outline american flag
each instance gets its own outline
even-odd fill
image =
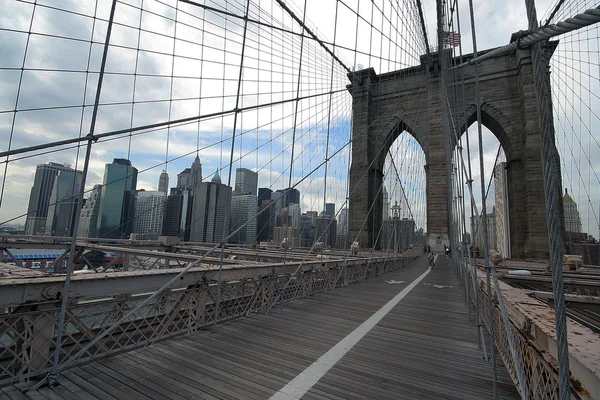
[[[444,44],[449,46],[451,47],[455,47],[460,46],[460,34],[452,31],[453,32],[448,32],[444,31],[443,34],[443,40]]]

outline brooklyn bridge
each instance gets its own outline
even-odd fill
[[[580,0],[477,2],[470,0],[99,0],[85,1],[3,0],[0,11],[0,161],[3,165],[0,198],[0,399],[128,399],[132,398],[273,399],[600,399],[600,78],[600,5]]]

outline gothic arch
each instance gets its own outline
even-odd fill
[[[399,136],[405,131],[409,133],[418,143],[425,154],[425,160],[427,161],[428,156],[424,143],[425,138],[414,129],[415,124],[401,112],[397,112],[385,126],[381,131],[383,134],[378,140],[382,150],[379,155],[378,159],[378,163],[376,167],[382,170],[388,153],[392,145]]]
[[[506,155],[507,161],[513,160],[516,156],[515,149],[519,147],[518,138],[518,132],[509,119],[498,109],[488,103],[482,103],[481,108],[481,115],[482,125],[486,126],[494,135],[500,143]],[[465,122],[456,128],[461,136],[470,125],[477,121],[477,110],[475,104],[471,104],[464,112],[459,120]]]
[[[391,144],[405,130],[414,137],[424,151],[426,160],[428,245],[437,250],[450,241],[452,235],[449,198],[448,153],[447,123],[443,92],[439,86],[441,81],[439,64],[435,57],[422,60],[422,69],[411,69],[407,74],[398,71],[377,75],[372,68],[354,72],[348,75],[352,83],[347,87],[353,98],[352,164],[350,170],[350,185],[353,189],[349,201],[350,217],[348,238],[358,239],[361,246],[377,246],[376,235],[380,227],[382,200],[377,190],[382,184],[383,174],[381,169]],[[544,223],[545,214],[544,191],[540,145],[540,131],[537,107],[538,97],[532,73],[530,51],[526,48],[485,61],[480,67],[480,87],[477,94],[474,66],[465,66],[462,70],[465,78],[463,99],[474,99],[478,93],[484,101],[481,108],[482,123],[494,134],[503,148],[507,158],[506,171],[507,189],[511,223],[510,230],[511,250],[515,258],[546,257],[549,249],[547,229]],[[476,105],[467,103],[454,117],[455,132],[462,132],[477,119]]]

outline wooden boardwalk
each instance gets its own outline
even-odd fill
[[[39,399],[157,399],[269,399],[326,353],[428,269],[426,257],[421,257],[404,269],[322,295],[300,300],[272,310],[268,315],[254,315],[217,326],[214,330],[185,335],[69,370],[61,376],[61,386],[52,389],[44,388],[26,398]],[[491,365],[484,360],[478,347],[475,324],[469,322],[467,308],[448,260],[440,256],[435,268],[362,338],[303,395],[302,399],[492,399]],[[520,398],[504,367],[499,365],[500,399]],[[19,398],[19,393],[13,388],[3,388],[0,397]],[[294,398],[283,395],[278,398]]]

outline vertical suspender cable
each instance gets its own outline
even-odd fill
[[[232,131],[232,140],[228,176],[228,182],[227,186],[231,187],[231,180],[233,165],[233,157],[235,146],[235,141],[238,116],[240,112],[239,108],[239,104],[243,73],[244,59],[244,54],[246,45],[248,22],[248,17],[250,4],[250,0],[247,0],[244,16],[244,25],[240,63],[238,78],[238,82],[236,98],[236,102],[234,116],[234,121]],[[227,227],[223,227],[223,236],[220,244],[221,248],[220,260],[217,285],[217,291],[214,312],[214,319],[213,324],[216,324],[218,319],[220,304],[220,295],[222,283],[222,274],[224,258],[224,249],[226,240],[228,235],[228,231]]]
[[[333,79],[335,60],[333,57],[331,61],[330,82],[328,111],[327,124],[327,132],[325,152],[325,159],[328,160],[331,125],[331,108],[333,93]],[[337,36],[337,29],[338,13],[339,1],[336,1],[335,14],[334,21],[334,28],[333,51],[335,55],[335,49],[336,49],[335,45]],[[328,163],[325,164],[324,179],[323,208],[324,212],[327,196],[327,189]]]
[[[558,184],[560,177],[557,176],[559,169],[556,151],[554,144],[554,131],[550,96],[551,90],[549,80],[548,60],[544,57],[542,43],[534,43],[531,48],[532,62],[535,73],[534,80],[537,94],[541,128],[541,155],[549,245],[550,261],[552,275],[559,369],[559,396],[561,400],[570,399],[570,381],[569,358],[564,296],[564,286],[562,273],[561,246],[559,214],[559,189]],[[530,30],[536,30],[538,26],[535,4],[533,0],[525,0]]]
[[[480,88],[478,64],[475,64],[475,95],[477,114],[480,166],[481,174],[482,208],[481,217],[482,221],[481,226],[483,231],[484,243],[484,255],[486,275],[486,288],[488,295],[488,303],[490,323],[490,335],[492,350],[492,366],[494,382],[493,381],[494,396],[497,397],[497,379],[496,362],[495,339],[495,306],[492,301],[492,297],[490,277],[493,272],[494,280],[494,284],[506,332],[506,334],[514,364],[514,368],[516,373],[522,398],[529,399],[529,393],[524,374],[523,365],[517,350],[514,338],[514,332],[507,315],[504,305],[502,293],[500,288],[495,269],[492,271],[491,261],[489,255],[489,246],[487,226],[487,219],[484,170],[481,113],[481,107]],[[475,26],[473,6],[473,1],[469,0],[474,57],[477,57],[477,46]]]
[[[85,189],[85,184],[89,165],[92,145],[94,141],[94,134],[99,105],[103,80],[114,18],[117,0],[113,0],[109,17],[98,81],[97,86],[95,99],[88,137],[82,176],[77,202],[74,226],[74,230],[71,242],[67,267],[67,272],[62,293],[61,309],[60,310],[56,336],[56,343],[51,374],[35,386],[43,384],[48,378],[51,385],[55,384],[58,377],[58,370],[60,359],[62,340],[62,335],[64,328],[65,318],[69,294],[71,277],[74,269],[77,233]]]
[[[483,243],[486,277],[486,289],[488,297],[489,325],[493,382],[493,395],[496,400],[498,395],[497,373],[494,313],[495,307],[492,301],[492,297],[490,277],[490,264],[488,246],[487,224],[486,221],[487,217],[486,213],[485,196],[484,190],[485,186],[483,155],[482,124],[481,121],[481,106],[478,65],[474,64],[475,78],[475,98],[477,118],[479,149],[481,183],[482,199]],[[473,0],[469,0],[469,6],[473,47],[473,55],[477,58],[477,46],[473,5]],[[475,274],[473,280],[477,279]]]

